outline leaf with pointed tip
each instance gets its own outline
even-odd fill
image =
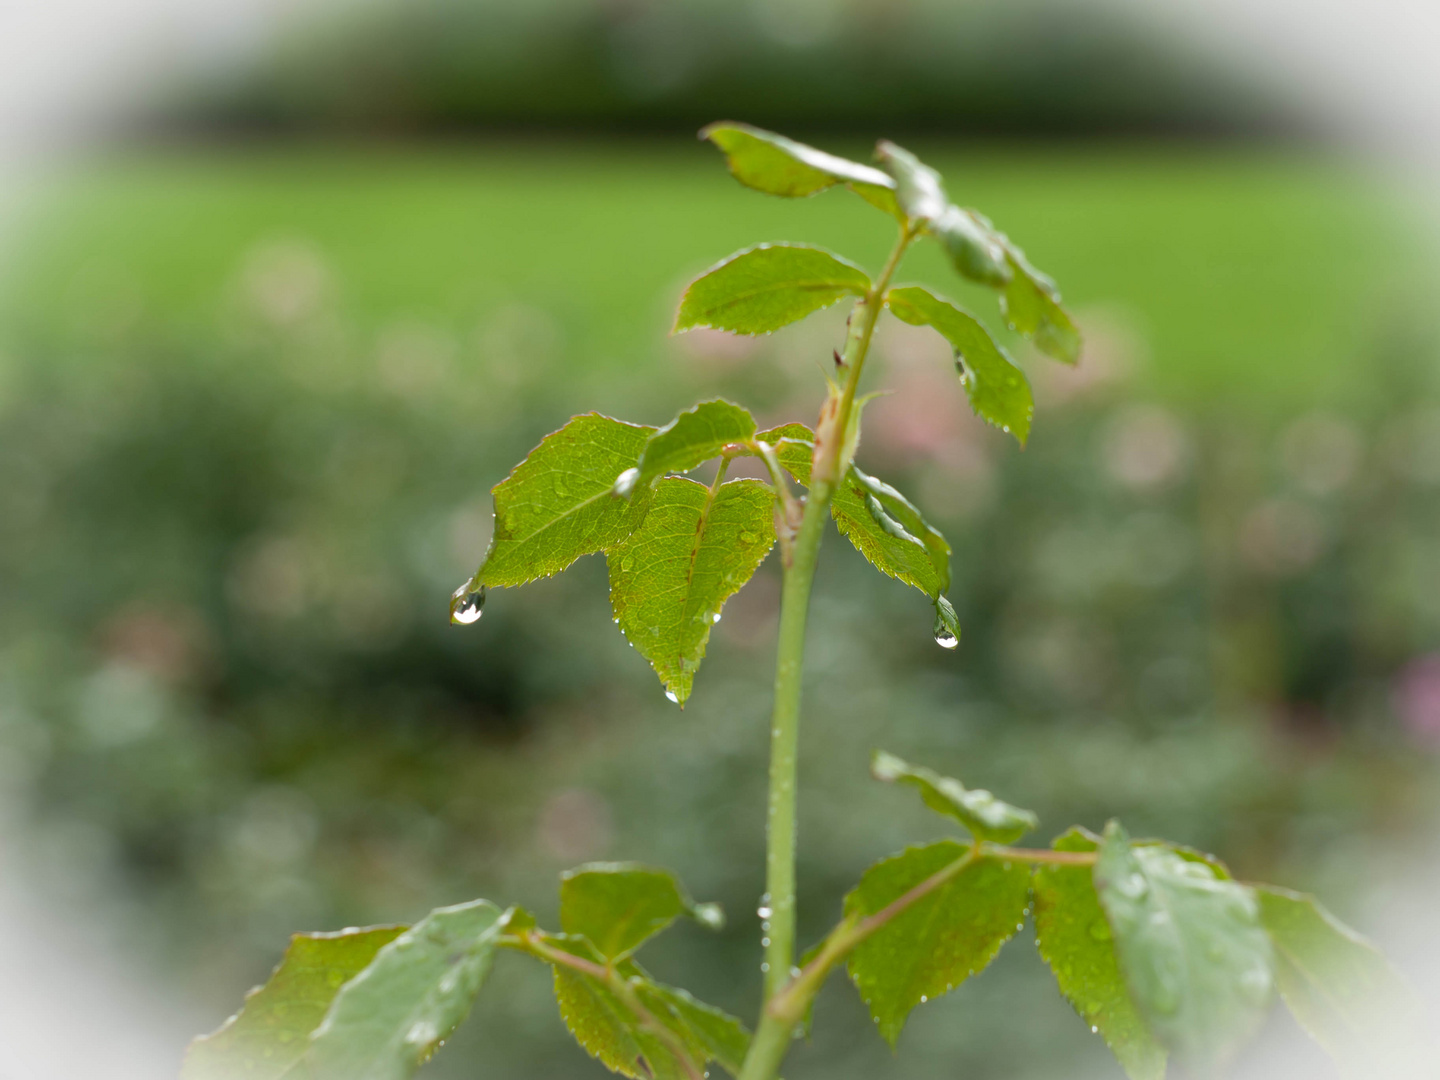
[[[1038,950],[1054,974],[1062,993],[1085,1022],[1100,1033],[1131,1080],[1164,1080],[1167,1052],[1154,1040],[1129,996],[1116,957],[1111,929],[1098,900],[1090,866],[1040,865],[1033,876],[1034,918]],[[1074,827],[1051,844],[1056,851],[1089,852],[1097,850],[1099,838]]]
[[[682,412],[668,424],[653,433],[646,444],[639,461],[640,482],[646,484],[665,473],[684,473],[721,454],[726,445],[746,443],[755,436],[756,423],[752,415],[744,408],[722,400],[713,400],[698,404]]]
[[[314,1031],[305,1060],[309,1080],[403,1080],[413,1075],[467,1015],[491,965],[497,940],[503,931],[500,909],[485,900],[438,909],[381,949],[366,968],[339,991],[322,1024]]]
[[[617,475],[636,465],[654,428],[625,423],[594,413],[577,416],[548,437],[494,489],[495,526],[490,548],[472,586],[514,586],[561,572],[581,556],[605,550],[627,537],[643,519],[649,499],[645,493],[627,502],[612,491]]]
[[[650,507],[641,527],[607,554],[613,616],[631,644],[649,661],[669,693],[682,706],[690,694],[695,672],[704,656],[710,632],[726,600],[750,579],[775,542],[774,492],[766,483],[751,479],[729,481],[714,490],[685,478],[671,477],[657,481]]]
[[[766,193],[788,197],[808,196],[842,183],[876,207],[897,217],[902,217],[895,200],[894,181],[883,172],[870,166],[838,157],[772,132],[735,122],[720,121],[701,129],[700,137],[711,141],[725,154],[731,174],[744,185]]]
[[[884,1037],[893,1047],[911,1010],[917,1005],[945,993],[985,967],[1023,923],[1029,897],[1029,866],[982,857],[884,924],[852,951],[847,970]],[[877,913],[927,879],[966,856],[970,849],[953,841],[942,841],[906,850],[871,867],[845,901],[846,917],[867,917]]]
[[[281,961],[265,984],[247,994],[243,1008],[212,1034],[193,1040],[186,1054],[180,1080],[282,1080],[303,1057],[312,1031],[320,1024],[340,988],[369,965],[377,951],[407,929],[402,925],[294,935]]]
[[[916,286],[891,289],[886,298],[887,307],[901,320],[912,325],[930,325],[948,340],[955,353],[957,371],[976,415],[1016,437],[1022,446],[1027,440],[1034,412],[1033,395],[1024,374],[976,318],[952,303]]]
[[[638,1080],[687,1080],[691,1073],[666,1040],[643,1020],[608,982],[561,964],[554,964],[555,991],[562,1018],[580,1046],[613,1072]],[[643,1009],[672,1036],[692,1065],[702,1068],[711,1059],[733,1072],[748,1049],[749,1035],[738,1021],[679,990],[656,982],[634,960],[623,960],[614,968],[618,977],[624,979]],[[546,935],[546,944],[603,967],[604,960],[587,939],[568,935]]]
[[[1039,825],[1034,812],[1014,807],[982,789],[966,789],[958,780],[940,775],[927,768],[911,765],[891,754],[878,750],[872,755],[871,774],[877,780],[906,784],[919,791],[926,806],[961,823],[978,840],[986,840],[1004,844],[1013,842]]]
[[[589,863],[561,875],[559,916],[564,933],[586,937],[604,957],[612,961],[626,957],[650,937],[666,928],[679,916],[688,915],[716,930],[724,923],[716,905],[695,905],[671,872],[637,863]]]
[[[1416,999],[1412,990],[1371,943],[1341,923],[1313,897],[1272,886],[1256,886],[1261,920],[1276,950],[1276,974],[1280,994],[1299,1023],[1326,1051],[1360,1075],[1401,1075],[1400,1064],[1409,1056],[1418,1062],[1424,1039],[1419,1030]]]
[[[1060,305],[1061,296],[1054,281],[1031,264],[1021,250],[1000,233],[999,238],[1004,246],[1014,275],[1001,296],[1001,307],[1010,326],[1031,339],[1038,350],[1055,359],[1071,364],[1078,362],[1081,345],[1080,334],[1073,321]]]
[[[1159,845],[1133,845],[1117,821],[1107,825],[1093,873],[1097,893],[1112,930],[1120,968],[1134,1004],[1157,1039],[1197,1072],[1216,1071],[1261,1023],[1275,991],[1271,943],[1260,922],[1259,906],[1252,891],[1239,883],[1218,877],[1213,869]]]
[[[682,299],[674,328],[675,333],[701,326],[749,335],[770,333],[851,295],[864,296],[871,287],[869,278],[858,266],[811,244],[760,244],[728,257],[691,283]]]

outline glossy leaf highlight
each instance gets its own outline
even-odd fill
[[[843,183],[873,205],[897,217],[901,216],[894,196],[894,181],[883,172],[870,166],[836,156],[778,134],[741,123],[720,121],[701,129],[700,137],[711,141],[725,154],[731,174],[744,185],[766,193],[786,197],[804,197]]]
[[[684,473],[719,455],[727,445],[747,443],[756,433],[756,423],[752,415],[744,408],[722,400],[715,400],[699,404],[680,413],[673,421],[653,433],[645,446],[638,465],[640,471],[639,482],[647,484],[658,476],[668,473]]]
[[[212,1034],[196,1039],[187,1050],[180,1080],[278,1080],[287,1076],[307,1051],[310,1033],[321,1023],[341,987],[367,967],[378,951],[406,929],[403,925],[342,931],[337,933],[296,934],[269,980],[249,993],[241,1010]]]
[[[818,247],[798,244],[761,244],[728,257],[691,283],[684,294],[674,327],[675,333],[701,326],[749,335],[770,333],[851,295],[862,296],[870,289],[870,279],[860,267]]]
[[[1117,822],[1107,827],[1093,872],[1098,895],[1114,935],[1116,953],[1132,999],[1156,1039],[1201,1074],[1220,1068],[1262,1021],[1275,991],[1271,942],[1260,923],[1259,906],[1249,888],[1219,877],[1212,868],[1158,845],[1133,845]]]
[[[491,965],[497,940],[503,929],[500,909],[487,901],[480,900],[436,910],[380,950],[369,966],[340,990],[322,1024],[314,1032],[306,1059],[306,1080],[403,1080],[413,1075],[467,1015]]]
[[[1098,899],[1090,866],[1039,865],[1033,876],[1034,919],[1038,951],[1056,977],[1060,990],[1085,1023],[1101,1035],[1131,1080],[1164,1080],[1167,1054],[1154,1039],[1129,996],[1116,956],[1112,931]],[[1057,838],[1051,846],[1057,851],[1084,852],[1096,851],[1099,839],[1076,828]]]
[[[714,622],[719,618],[724,602],[750,579],[775,542],[774,492],[761,481],[747,479],[727,482],[715,490],[687,479],[672,476],[658,481],[643,525],[607,555],[613,616],[631,644],[649,661],[669,693],[681,705],[688,698]]]
[[[967,789],[958,780],[943,776],[925,767],[911,765],[899,758],[883,751],[876,751],[872,758],[871,773],[877,780],[905,784],[919,791],[926,806],[961,823],[978,840],[986,840],[1004,844],[1013,842],[1038,825],[1038,818],[1033,812],[1014,807],[982,789]]]

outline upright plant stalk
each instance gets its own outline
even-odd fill
[[[855,394],[888,285],[913,235],[904,229],[875,285],[855,308],[842,362],[846,382],[827,402],[817,429],[817,451],[802,521],[784,577],[779,628],[771,741],[767,827],[766,930],[764,996],[767,1005],[791,980],[795,953],[796,771],[805,638],[809,600],[820,546],[843,461],[845,436],[854,406]],[[791,1040],[792,1025],[763,1012],[740,1080],[772,1080]]]

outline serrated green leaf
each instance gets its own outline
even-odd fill
[[[761,244],[732,255],[692,282],[682,299],[674,328],[676,333],[700,326],[750,335],[770,333],[851,295],[864,296],[871,287],[869,278],[860,267],[811,244]]]
[[[876,500],[884,512],[910,535],[920,540],[928,551],[939,581],[941,593],[948,589],[950,582],[949,562],[951,547],[939,530],[929,523],[917,507],[894,487],[865,473],[853,465],[850,472],[869,497]]]
[[[1062,993],[1083,1020],[1102,1036],[1131,1080],[1164,1080],[1167,1053],[1153,1038],[1129,996],[1115,952],[1112,931],[1098,899],[1090,866],[1040,865],[1033,876],[1034,918],[1038,950],[1053,972]],[[1099,839],[1075,827],[1051,844],[1056,851],[1085,852],[1097,850]]]
[[[668,424],[654,432],[646,444],[639,461],[639,483],[646,484],[665,473],[684,473],[721,454],[725,446],[749,441],[756,433],[756,423],[752,415],[744,408],[722,400],[715,400],[698,404],[682,412]]]
[[[654,428],[625,423],[594,413],[577,416],[548,437],[494,489],[495,527],[489,550],[472,586],[514,586],[561,572],[580,556],[606,550],[629,535],[643,519],[649,500],[645,493],[627,502],[611,491],[618,475],[636,465]]]
[[[1422,1040],[1417,1023],[1417,1007],[1414,993],[1374,945],[1340,922],[1313,897],[1272,886],[1256,886],[1261,920],[1276,950],[1276,973],[1279,992],[1298,1022],[1324,1049],[1358,1076],[1400,1075],[1400,1067],[1409,1057],[1418,1062]]]
[[[1010,326],[1031,339],[1038,350],[1055,359],[1072,364],[1078,361],[1081,345],[1080,334],[1070,317],[1060,305],[1061,297],[1055,282],[1032,265],[1021,250],[1002,234],[998,234],[1014,273],[1011,280],[1001,295],[1001,308]]]
[[[675,1026],[688,1029],[689,1041],[703,1050],[702,1060],[714,1060],[733,1075],[738,1075],[749,1048],[751,1035],[742,1022],[721,1010],[698,1000],[684,990],[667,986],[652,981],[640,986],[641,999],[656,1012],[661,1012],[656,1002],[663,1003],[678,1022]]]
[[[482,900],[436,910],[381,949],[361,973],[343,986],[312,1038],[305,1060],[308,1080],[402,1080],[411,1076],[466,1017],[491,966],[496,943],[503,929],[500,908]]]
[[[977,859],[949,881],[911,905],[855,948],[848,962],[849,973],[885,1040],[894,1045],[912,1008],[945,993],[985,967],[1023,923],[1029,896],[1029,866],[986,857]],[[844,902],[847,916],[867,917],[878,912],[928,878],[965,856],[969,849],[951,840],[913,847],[870,868]]]
[[[567,934],[586,937],[605,958],[612,961],[626,957],[650,937],[667,927],[677,916],[688,915],[717,930],[723,923],[723,917],[717,922],[715,905],[697,905],[689,898],[674,875],[665,870],[631,862],[587,864],[562,874],[560,889],[560,917],[562,930]]]
[[[370,964],[378,950],[405,931],[403,925],[349,930],[333,933],[296,934],[268,981],[248,994],[242,1009],[213,1033],[194,1040],[187,1051],[181,1073],[182,1080],[278,1080],[287,1076],[307,1051],[310,1033],[321,1023],[341,987]]]
[[[958,780],[943,776],[927,768],[912,765],[884,751],[877,751],[872,755],[871,773],[878,780],[905,784],[919,791],[926,806],[961,823],[978,840],[986,840],[1004,844],[1013,842],[1039,825],[1034,812],[1017,808],[996,798],[991,792],[981,789],[967,789]]]
[[[978,320],[951,302],[914,285],[890,290],[886,298],[887,305],[896,316],[908,324],[932,326],[948,340],[955,352],[957,372],[976,415],[1016,437],[1023,447],[1028,438],[1034,411],[1033,395],[1024,374]]]
[[[1201,1074],[1219,1068],[1262,1021],[1275,991],[1271,942],[1260,923],[1259,906],[1252,891],[1237,882],[1223,880],[1209,867],[1161,846],[1133,845],[1119,824],[1111,821],[1101,843],[1094,874],[1098,895],[1114,935],[1117,957],[1133,1002],[1158,1040]]]
[[[836,488],[831,505],[831,512],[839,530],[871,564],[884,573],[919,589],[933,600],[942,593],[943,579],[923,541],[906,530],[877,504],[854,474],[853,468]]]
[[[694,675],[704,655],[713,622],[717,620],[725,601],[748,581],[775,543],[774,492],[761,481],[748,479],[725,482],[716,491],[688,479],[673,477],[656,482],[650,509],[641,527],[608,553],[613,616],[631,644],[649,661],[671,696],[682,706],[691,691]]]
[[[564,1022],[581,1047],[612,1071],[637,1080],[687,1080],[687,1070],[672,1048],[634,1012],[609,983],[561,964],[553,964],[556,998]],[[684,991],[656,982],[633,960],[623,960],[613,968],[646,1011],[673,1036],[696,1065],[702,1068],[709,1060],[719,1060],[728,1070],[736,1071],[736,1053],[742,1060],[750,1039],[742,1024],[718,1010],[699,1002]],[[603,967],[604,960],[587,939],[568,935],[546,935],[546,944]]]
[[[893,180],[883,172],[870,166],[844,159],[768,131],[740,123],[721,121],[701,129],[700,137],[711,141],[725,153],[731,174],[743,184],[760,191],[786,197],[804,197],[843,183],[873,205],[897,217],[902,217],[895,200]]]

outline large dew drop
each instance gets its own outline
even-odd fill
[[[667,689],[665,692],[665,697],[672,703],[678,704],[679,700],[678,697],[674,691]]]
[[[613,494],[628,500],[632,495],[640,477],[640,470],[636,467],[632,467],[621,472],[613,484]]]
[[[472,591],[469,582],[465,582],[452,594],[451,613],[451,623],[458,625],[470,625],[478,621],[482,615],[488,589],[483,585]]]
[[[936,643],[943,648],[948,649],[955,649],[959,643],[959,637],[946,627],[942,627],[936,630],[935,639]]]

